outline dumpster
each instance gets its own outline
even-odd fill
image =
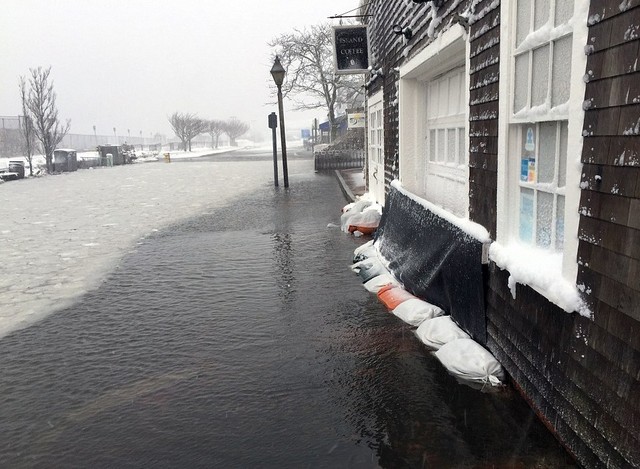
[[[98,154],[99,152],[101,159],[101,165],[106,166],[108,161],[107,160],[107,155],[110,154],[112,155],[112,165],[121,165],[127,163],[124,153],[119,145],[101,145],[97,147]]]
[[[59,172],[66,172],[75,171],[78,169],[77,158],[77,154],[75,150],[71,149],[55,149],[53,157],[54,155],[53,163],[54,171]]]
[[[8,168],[9,172],[16,173],[17,175],[16,179],[23,179],[25,176],[25,165],[23,161],[15,160],[10,160],[8,166]]]

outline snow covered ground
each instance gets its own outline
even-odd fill
[[[221,147],[217,149],[207,148],[194,148],[192,152],[178,151],[171,151],[167,150],[161,152],[135,151],[139,162],[154,161],[161,159],[165,153],[170,153],[171,157],[176,159],[187,158],[192,158],[234,151],[238,150],[238,147]],[[28,177],[29,171],[28,162],[24,156],[18,156],[7,158],[0,158],[0,168],[7,168],[10,161],[22,161],[25,166],[25,173]],[[46,167],[46,161],[44,155],[39,154],[33,156],[32,161],[34,168],[34,173],[41,173],[44,171],[35,171],[38,167],[42,168]],[[94,160],[100,157],[97,151],[77,152],[78,163],[82,160]]]
[[[0,337],[30,325],[49,314],[68,305],[80,295],[98,286],[124,255],[151,233],[179,220],[227,205],[235,198],[271,182],[266,175],[271,174],[271,163],[267,160],[263,162],[209,162],[140,164],[81,170],[71,173],[27,179],[0,184]],[[295,176],[297,162],[292,162],[291,175]]]

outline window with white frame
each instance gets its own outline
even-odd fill
[[[562,252],[564,241],[567,145],[573,38],[572,18],[574,13],[574,0],[516,0],[512,41],[513,76],[509,123],[509,159],[511,167],[509,184],[512,202],[518,219],[517,236],[522,242]]]
[[[466,137],[465,127],[466,93],[465,66],[457,67],[429,80],[425,83],[427,100],[426,109],[426,166],[425,191],[427,199],[459,216],[465,216],[469,199],[466,197],[467,162],[465,141]]]
[[[428,82],[427,124],[429,131],[427,135],[428,142],[427,149],[429,162],[458,166],[466,164],[465,141],[465,111],[464,107],[465,85],[464,66]]]
[[[369,107],[369,140],[368,144],[369,148],[369,160],[379,164],[384,164],[384,155],[383,144],[384,146],[383,129],[384,124],[383,117],[383,107],[381,100]]]

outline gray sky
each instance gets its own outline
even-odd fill
[[[357,6],[357,0],[217,0],[3,0],[0,18],[0,115],[17,115],[21,113],[18,85],[20,75],[28,76],[30,67],[51,66],[59,111],[63,119],[71,119],[71,133],[92,134],[96,124],[98,134],[111,134],[115,126],[120,136],[130,129],[132,137],[159,132],[172,136],[166,117],[175,111],[196,113],[199,117],[225,119],[235,116],[266,132],[266,116],[277,107],[264,105],[273,99],[269,94],[271,59],[267,42],[279,34],[326,21],[328,16],[343,13]],[[327,113],[321,110],[301,113],[285,110],[289,127],[308,127],[314,116],[323,121]]]

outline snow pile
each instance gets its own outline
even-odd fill
[[[365,234],[372,234],[378,226],[382,215],[382,206],[374,201],[373,196],[366,192],[357,202],[345,205],[342,210],[341,221],[341,229],[345,232],[354,233],[354,235]]]
[[[509,272],[508,286],[514,299],[516,298],[516,284],[526,285],[536,290],[550,301],[567,312],[577,312],[586,317],[592,317],[592,313],[581,298],[577,287],[562,276],[562,253],[550,251],[519,243],[513,243],[507,246],[495,242],[490,245],[489,255],[491,260],[502,269]]]

